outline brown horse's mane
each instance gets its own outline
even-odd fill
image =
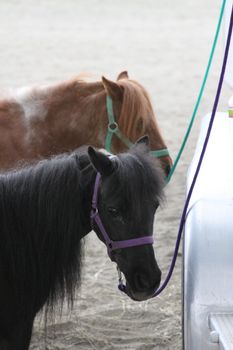
[[[143,135],[146,131],[149,119],[153,123],[155,128],[159,129],[155,118],[151,101],[150,97],[144,87],[136,81],[131,79],[121,79],[117,81],[117,84],[123,88],[123,97],[121,110],[120,115],[115,115],[116,120],[120,126],[121,131],[126,137],[131,139],[136,140],[138,133],[138,128]],[[89,95],[89,99],[98,99],[99,93],[104,91],[104,87],[102,82],[90,82],[86,81],[86,77],[82,75],[82,77],[78,76],[78,80],[73,80],[73,84],[75,84],[77,91],[85,95]],[[87,103],[88,105],[88,98]]]
[[[144,135],[148,122],[148,118],[152,122],[156,124],[156,122],[153,111],[149,96],[146,90],[137,82],[133,80],[127,79],[123,79],[118,81],[119,85],[124,88],[123,100],[121,112],[119,118],[119,124],[124,135],[129,138],[136,139],[138,133],[137,129],[139,128]]]
[[[137,140],[139,136],[147,133],[149,128],[156,137],[158,149],[166,147],[163,143],[159,143],[162,139],[157,121],[154,113],[149,94],[141,84],[134,80],[127,78],[120,78],[114,83],[122,89],[122,94],[120,107],[119,111],[115,111],[115,119],[119,126],[120,130],[124,136],[133,142]],[[95,110],[99,110],[100,106],[105,109],[107,104],[104,101],[106,94],[106,89],[102,81],[89,81],[90,76],[80,75],[73,79],[68,81],[60,86],[60,89],[64,91],[64,95],[77,94],[83,98],[80,102],[83,110],[90,116]],[[100,123],[101,116],[95,116],[96,122]],[[103,125],[107,125],[107,116],[106,120],[102,120]],[[55,98],[59,98],[59,94],[55,94]]]

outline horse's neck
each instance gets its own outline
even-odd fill
[[[103,146],[103,142],[101,136],[101,132],[107,122],[103,115],[105,112],[105,95],[103,89],[99,83],[71,82],[58,85],[59,86],[19,90],[16,98],[24,113],[24,119],[27,126],[27,141],[29,147],[34,148],[34,152],[43,156],[59,153],[76,148],[84,144],[99,144],[99,148]]]
[[[47,120],[55,125],[63,123],[63,126],[67,128],[69,131],[78,132],[81,136],[84,133],[88,134],[90,128],[96,126],[96,122],[101,125],[101,120],[100,116],[105,108],[105,96],[103,88],[99,83],[95,83],[77,82],[75,81],[68,84],[62,84],[54,88],[55,89],[50,88],[50,95],[48,99],[48,103]]]

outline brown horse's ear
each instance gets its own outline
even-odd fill
[[[149,139],[148,135],[145,135],[143,136],[136,141],[135,145],[141,145],[141,144],[145,146],[146,150],[150,151],[149,150]]]
[[[107,79],[104,77],[102,77],[102,82],[104,86],[106,93],[114,100],[121,100],[123,97],[123,87],[120,86],[116,83]]]
[[[120,73],[117,78],[117,81],[121,79],[129,79],[128,72],[126,71],[124,71]]]
[[[113,172],[115,168],[114,166],[114,162],[106,155],[101,152],[94,149],[93,147],[89,146],[88,149],[88,154],[91,162],[93,166],[96,170],[98,172],[103,176],[108,176]]]

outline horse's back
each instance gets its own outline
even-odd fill
[[[10,99],[0,101],[0,168],[8,168],[25,158],[25,154],[27,154],[27,146],[26,142],[27,126],[24,120],[23,116],[23,112],[21,106],[15,101]]]

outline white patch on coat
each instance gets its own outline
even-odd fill
[[[45,87],[43,88],[23,87],[14,91],[13,96],[14,100],[21,106],[24,112],[25,119],[28,123],[29,122],[33,119],[37,118],[42,120],[46,117],[47,111],[45,107],[46,93],[47,89]]]

